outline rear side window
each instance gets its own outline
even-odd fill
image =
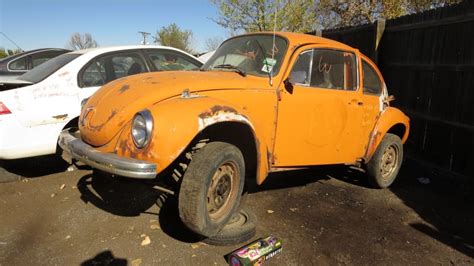
[[[22,57],[16,60],[11,62],[8,67],[9,67],[10,70],[27,70],[27,57],[25,56]]]
[[[38,53],[31,55],[32,67],[32,68],[36,67],[52,58],[64,53],[65,52],[59,51],[47,51],[49,52],[44,52]]]
[[[377,95],[381,94],[382,90],[382,83],[379,77],[374,69],[364,60],[362,61],[363,71],[363,86],[364,94],[370,94]]]
[[[147,67],[141,55],[137,52],[131,52],[127,53],[122,53],[105,55],[94,59],[91,63],[89,63],[85,69],[81,72],[79,81],[80,87],[86,87],[101,86],[116,79],[131,75],[148,72]]]
[[[159,50],[158,51],[148,50],[147,53],[156,69],[159,71],[185,70],[198,70],[201,64],[183,56],[176,52],[171,51]]]

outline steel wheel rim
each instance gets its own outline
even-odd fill
[[[239,182],[240,174],[237,167],[236,163],[232,161],[227,161],[220,165],[214,174],[212,178],[208,189],[207,196],[207,208],[210,218],[216,220],[222,217],[232,209],[232,201],[236,199],[237,193],[237,187]]]
[[[399,159],[398,157],[399,151],[397,146],[392,144],[388,147],[385,150],[382,157],[381,164],[381,169],[382,178],[385,180],[389,180],[393,174],[396,170],[398,163]]]

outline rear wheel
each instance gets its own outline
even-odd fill
[[[369,177],[369,181],[374,187],[379,188],[386,188],[390,186],[394,181],[397,176],[400,169],[402,163],[403,153],[403,147],[400,138],[396,135],[389,133],[387,133],[382,140],[374,154],[370,160],[367,165],[367,172]]]
[[[244,180],[245,166],[243,156],[239,149],[233,145],[222,142],[210,142],[194,155],[183,177],[180,189],[178,202],[180,218],[187,227],[193,231],[203,236],[208,237],[214,236],[224,227],[235,212],[239,204],[243,188]]]

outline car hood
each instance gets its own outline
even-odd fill
[[[104,86],[91,96],[83,108],[80,120],[80,130],[84,140],[94,146],[102,146],[109,142],[136,113],[158,102],[181,95],[184,90],[189,90],[190,93],[209,90],[244,89],[250,84],[249,76],[243,77],[234,72],[214,71],[171,71],[169,72],[156,72],[136,75],[114,81]]]

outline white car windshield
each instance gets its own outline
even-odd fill
[[[222,44],[213,55],[206,63],[202,69],[206,71],[227,69],[228,70],[238,70],[240,74],[247,74],[259,76],[277,75],[288,46],[286,39],[279,36],[275,36],[275,42],[273,44],[274,36],[270,34],[255,34],[253,35],[246,35],[232,38]]]
[[[18,77],[19,80],[28,81],[28,82],[37,83],[43,80],[52,74],[65,65],[81,55],[82,54],[75,54],[67,53],[69,54],[64,54],[56,57],[50,60],[49,60],[28,72]]]

